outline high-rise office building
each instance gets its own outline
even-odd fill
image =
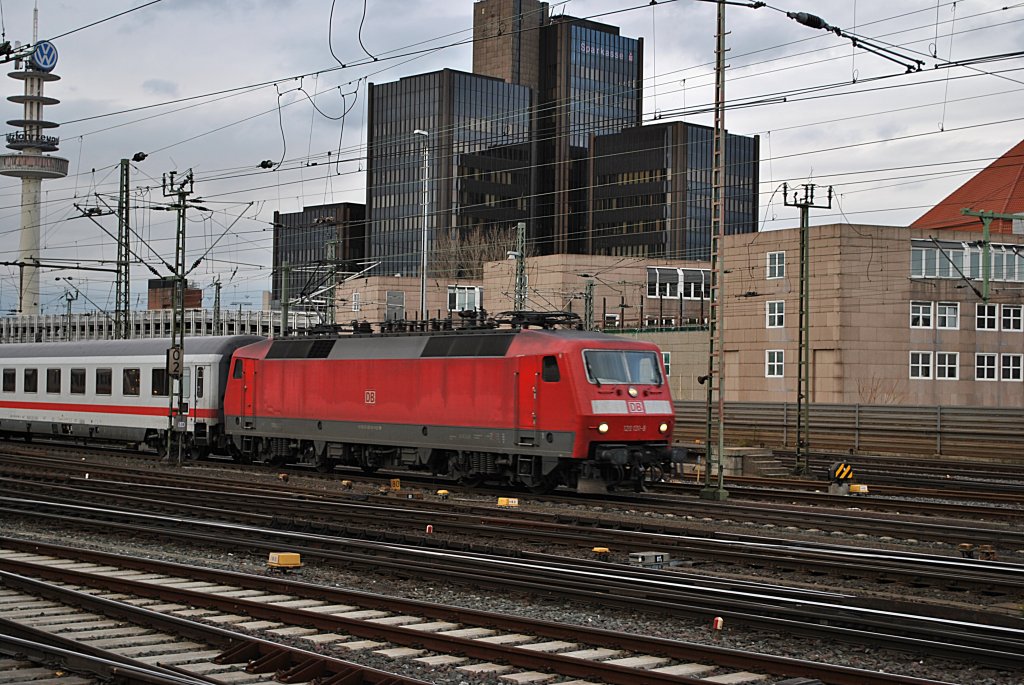
[[[473,73],[499,78],[509,83],[527,86],[535,92],[539,91],[540,55],[540,28],[548,23],[548,4],[537,0],[478,0],[473,7]]]
[[[471,242],[482,243],[500,233],[514,231],[515,223],[527,218],[531,167],[530,89],[490,77],[446,69],[368,87],[368,163],[367,168],[368,258],[380,262],[377,275],[419,275],[423,248],[427,248],[428,276],[459,278],[462,267],[456,248]]]
[[[618,133],[594,137],[590,151],[589,212],[584,250],[590,254],[697,260],[710,260],[712,210],[713,128],[682,122],[668,122],[631,128]],[[759,138],[727,134],[725,146],[725,233],[732,234],[756,232],[758,223]]]
[[[306,207],[300,212],[274,213],[272,295],[273,302],[279,307],[284,291],[285,273],[287,273],[287,296],[290,301],[311,299],[325,304],[334,295],[327,290],[341,274],[359,271],[365,255],[365,207],[361,204],[347,202]]]

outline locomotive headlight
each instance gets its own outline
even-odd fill
[[[666,423],[661,423],[659,426],[659,432],[663,434],[667,433],[669,429],[669,425]]]
[[[627,392],[629,396],[634,398],[638,396],[638,390],[634,387],[629,387]]]
[[[599,433],[604,434],[608,432],[609,430],[609,425],[606,423],[600,423],[597,428],[599,432]]]

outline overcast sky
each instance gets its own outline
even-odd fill
[[[69,177],[43,183],[42,257],[47,260],[115,259],[115,243],[73,207],[98,205],[97,193],[116,206],[119,160],[142,150],[150,156],[131,170],[139,207],[162,202],[161,175],[170,171],[195,171],[195,198],[212,211],[189,214],[189,262],[212,249],[190,278],[205,290],[209,307],[216,277],[224,283],[223,305],[260,307],[260,293],[270,288],[272,214],[327,202],[365,202],[364,147],[365,85],[446,67],[471,71],[472,0],[367,0],[366,15],[359,0],[339,0],[332,16],[331,0],[164,0],[154,3],[123,0],[39,0],[39,40],[54,38],[60,56],[55,72],[62,78],[45,89],[62,104],[45,109],[46,118],[60,123],[61,155],[71,160]],[[834,210],[812,210],[811,222],[906,225],[1020,140],[1024,129],[1024,59],[1014,58],[944,69],[944,62],[1004,55],[1024,46],[1024,3],[1004,0],[781,0],[761,9],[728,7],[728,103],[752,103],[726,111],[730,132],[761,136],[760,216],[765,230],[797,226],[798,210],[781,205],[780,184],[815,183],[836,188]],[[572,0],[553,4],[552,11],[621,26],[622,35],[645,39],[644,121],[680,119],[710,125],[713,96],[715,5],[699,1]],[[901,54],[923,60],[921,72],[908,74],[901,65],[852,46],[851,40],[796,24],[784,11],[812,11],[834,26],[895,47]],[[157,272],[167,273],[158,256],[173,263],[174,214],[139,208],[132,221],[147,242],[138,248]],[[0,260],[18,259],[20,181],[0,176]],[[6,39],[32,42],[32,1],[0,0]],[[85,295],[102,309],[113,309],[113,278],[70,272]],[[64,312],[64,285],[46,271],[41,277],[43,313]],[[17,269],[0,266],[0,310],[17,307]],[[146,268],[134,266],[133,306],[145,308]],[[21,118],[21,106],[6,101],[4,120]],[[261,160],[284,161],[279,170],[259,170]],[[6,96],[22,92],[21,83],[8,78]],[[116,233],[115,216],[98,219]],[[79,300],[75,311],[95,309]]]

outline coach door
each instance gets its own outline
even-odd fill
[[[194,410],[190,412],[191,416],[197,420],[201,420],[213,418],[214,414],[211,410],[212,406],[211,403],[209,383],[213,381],[212,371],[212,367],[208,365],[196,365],[194,373],[194,394],[192,402]]]

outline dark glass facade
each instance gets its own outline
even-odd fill
[[[613,135],[595,137],[590,156],[591,179],[586,251],[591,254],[696,260],[711,259],[713,130],[709,127],[677,122],[632,128]],[[759,138],[727,134],[725,154],[725,229],[728,234],[756,232],[758,223]]]
[[[620,36],[617,27],[571,17],[554,17],[541,31],[540,94],[538,105],[538,148],[541,167],[538,209],[533,233],[537,252],[541,254],[586,252],[587,178],[587,157],[591,136],[618,132],[624,128],[640,125],[642,98],[642,40]]]
[[[456,279],[448,249],[475,234],[485,235],[496,230],[512,230],[516,221],[527,218],[531,168],[530,89],[493,78],[446,69],[369,87],[367,211],[368,215],[367,248],[370,259],[381,263],[374,272],[379,275],[418,275],[420,271],[425,195],[427,199],[428,275]],[[429,161],[425,194],[423,178],[424,158]]]
[[[279,307],[283,291],[285,264],[288,268],[288,297],[290,301],[317,293],[330,284],[332,274],[352,273],[359,270],[365,257],[365,206],[354,202],[304,207],[301,212],[287,213],[274,212],[272,295],[273,307]]]

